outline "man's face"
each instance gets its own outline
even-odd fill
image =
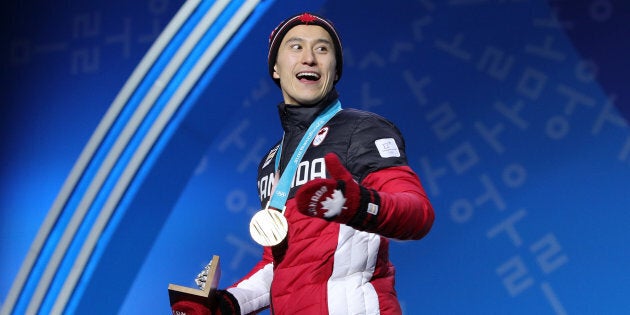
[[[307,105],[317,103],[332,89],[334,82],[337,78],[334,45],[329,33],[322,27],[315,25],[298,25],[289,30],[280,44],[274,69],[273,78],[279,79],[285,103],[297,105]]]

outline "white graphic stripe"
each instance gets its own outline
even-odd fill
[[[76,187],[105,137],[129,99],[153,64],[182,25],[197,6],[200,0],[186,2],[160,35],[143,58],[118,94],[92,135],[69,174],[38,232],[16,277],[1,310],[0,314],[7,314],[11,313],[31,271],[58,219]]]
[[[88,236],[57,299],[53,308],[53,313],[63,312],[68,301],[78,281],[101,234],[128,186],[150,150],[180,105],[213,60],[254,9],[260,0],[247,0],[239,9],[216,37],[212,43],[206,50],[175,92],[150,129],[125,169],[101,211]],[[199,38],[191,39],[196,43],[218,15],[230,1],[216,1],[207,14],[207,19],[211,20],[207,25],[203,25],[201,29],[193,31],[198,33]],[[183,46],[187,46],[185,42]]]

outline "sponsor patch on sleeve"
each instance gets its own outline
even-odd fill
[[[382,139],[375,140],[375,144],[379,152],[380,156],[384,158],[395,157],[400,157],[400,152],[394,139],[392,138],[386,138]]]

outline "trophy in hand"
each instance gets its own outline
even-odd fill
[[[170,303],[171,306],[180,301],[189,301],[208,306],[210,306],[212,302],[212,296],[216,290],[219,281],[220,275],[219,256],[214,255],[209,264],[200,272],[195,281],[199,288],[199,289],[170,284],[169,284],[168,288]]]

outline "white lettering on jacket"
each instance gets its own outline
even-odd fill
[[[297,168],[291,184],[291,188],[303,185],[310,180],[318,178],[326,178],[326,169],[323,156],[322,158],[318,158],[311,161],[302,161]],[[275,173],[271,173],[259,179],[257,183],[260,200],[262,201],[270,197],[273,190],[274,179]]]

